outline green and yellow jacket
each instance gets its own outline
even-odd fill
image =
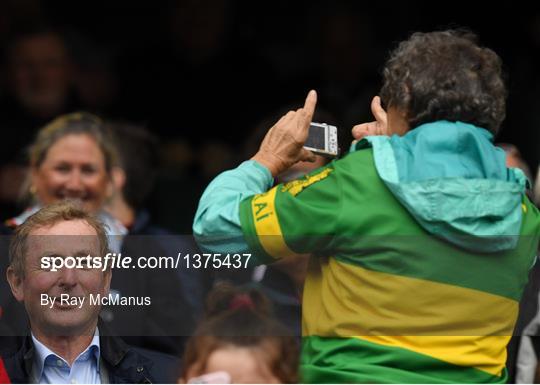
[[[519,170],[506,168],[504,152],[493,146],[491,134],[484,129],[458,122],[441,121],[417,127],[402,137],[370,137],[356,144],[348,155],[296,181],[272,187],[270,172],[252,160],[217,177],[203,194],[194,223],[194,232],[201,246],[212,252],[252,252],[261,264],[300,254],[312,254],[303,297],[303,342],[301,369],[303,382],[342,383],[505,383],[506,348],[516,321],[519,301],[536,254],[540,225],[539,212],[524,195],[527,181]]]

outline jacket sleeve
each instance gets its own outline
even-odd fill
[[[248,253],[250,249],[244,238],[240,222],[239,210],[241,201],[251,196],[267,191],[274,184],[270,171],[259,163],[250,160],[243,163],[235,169],[224,172],[216,177],[205,190],[200,200],[193,224],[193,232],[198,244],[203,251],[213,253]]]
[[[278,259],[292,257],[303,254],[326,255],[333,250],[333,245],[341,208],[341,192],[339,179],[332,164],[316,170],[297,180],[272,187],[272,179],[268,170],[256,162],[245,162],[236,169],[221,174],[208,186],[201,199],[194,223],[194,234],[201,248],[213,253],[248,253],[252,255],[251,262],[255,264],[270,263]]]
[[[336,245],[335,236],[338,230],[342,201],[343,203],[340,179],[333,163],[315,170],[296,180],[283,184],[276,185],[268,191],[245,198],[240,204],[240,221],[244,237],[252,252],[258,259],[268,263],[283,258],[289,258],[301,255],[328,256],[336,251]]]

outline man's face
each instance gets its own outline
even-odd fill
[[[26,37],[17,42],[12,49],[9,62],[9,78],[13,92],[20,103],[34,114],[42,118],[50,118],[59,113],[64,106],[71,81],[71,74],[70,61],[65,46],[59,37],[51,33]]]
[[[100,309],[98,305],[90,305],[90,294],[108,294],[111,275],[110,271],[104,272],[99,269],[83,268],[68,268],[64,267],[56,271],[41,268],[41,258],[48,256],[99,256],[100,251],[99,242],[96,231],[84,221],[78,220],[60,222],[50,227],[38,228],[31,232],[28,241],[25,262],[25,278],[17,277],[8,272],[13,293],[17,300],[23,301],[30,320],[32,331],[36,334],[59,335],[65,336],[72,335],[81,335],[93,332],[96,325]],[[41,301],[42,294],[47,294],[49,299],[56,299],[51,307],[51,300],[44,306]],[[71,301],[79,300],[77,305],[61,303],[62,294]],[[85,299],[80,307],[81,299]]]

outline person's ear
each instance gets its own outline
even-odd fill
[[[104,292],[103,290],[104,295],[109,295],[110,291],[110,285],[112,277],[112,268],[109,267],[104,273],[105,274],[104,281]]]
[[[111,171],[111,179],[115,190],[120,191],[124,188],[126,181],[126,174],[124,170],[122,168],[118,167],[113,167]]]
[[[12,292],[17,301],[22,302],[24,301],[24,280],[11,266],[7,268],[6,276]]]
[[[106,187],[106,196],[108,200],[114,197],[118,194],[121,194],[124,186],[126,182],[126,175],[123,169],[117,167],[113,167],[110,173],[110,177]]]

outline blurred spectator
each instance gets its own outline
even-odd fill
[[[522,156],[519,150],[515,145],[506,143],[497,143],[496,145],[504,150],[506,154],[506,161],[507,167],[512,168],[517,168],[521,169],[532,184],[534,184],[534,178],[531,172],[529,167],[522,157]]]
[[[166,255],[176,256],[180,251],[184,254],[190,254],[199,252],[195,242],[190,235],[174,235],[169,231],[152,223],[150,214],[146,207],[148,196],[152,192],[157,173],[158,149],[158,139],[142,127],[126,123],[112,122],[107,125],[112,133],[116,149],[119,156],[118,166],[112,168],[112,178],[114,187],[113,193],[104,208],[121,222],[129,230],[128,235],[151,235],[153,242],[159,244],[160,249],[165,250]],[[183,309],[194,320],[202,313],[204,300],[209,284],[209,280],[202,270],[187,270],[182,265],[174,270],[183,289],[178,295],[183,295],[185,302],[189,304],[189,309]]]
[[[121,221],[128,229],[132,228],[136,222],[137,211],[143,211],[147,199],[153,188],[156,177],[158,156],[158,141],[156,137],[141,127],[127,123],[110,122],[108,126],[112,134],[115,148],[119,158],[118,163],[112,170],[112,178],[115,189],[111,197],[106,204],[106,208],[113,216]]]
[[[521,154],[519,150],[515,145],[507,143],[497,143],[496,146],[501,148],[505,151],[506,155],[506,163],[507,167],[512,168],[517,168],[521,170],[527,178],[530,184],[526,191],[528,197],[534,202],[538,205],[538,201],[535,194],[535,180],[526,161],[523,159]]]
[[[37,26],[20,32],[14,36],[8,45],[6,53],[7,75],[7,82],[11,95],[27,117],[42,121],[47,120],[65,111],[68,107],[70,93],[73,82],[72,66],[71,59],[62,36],[50,27],[44,26]]]
[[[13,33],[5,49],[4,63],[6,92],[0,103],[0,128],[5,132],[0,149],[0,203],[3,203],[4,215],[12,215],[15,209],[14,205],[24,178],[24,150],[31,141],[37,129],[58,115],[78,109],[79,102],[74,89],[72,65],[71,58],[61,34],[48,25],[38,24],[23,28]]]
[[[72,55],[74,84],[79,100],[86,110],[103,115],[103,114],[112,115],[116,114],[118,91],[118,82],[116,70],[116,56],[113,50],[115,48],[104,44],[99,43],[90,37],[83,34],[76,30],[69,30],[69,35],[66,36],[66,42]]]
[[[520,303],[518,318],[512,337],[508,346],[508,352],[507,365],[509,377],[509,382],[524,383],[538,383],[540,378],[537,378],[537,357],[540,350],[540,330],[539,326],[540,322],[538,311],[539,307],[540,277],[540,265],[536,262],[529,272],[529,278],[522,297]],[[538,205],[537,185],[534,179],[529,167],[521,155],[520,151],[515,145],[506,143],[497,143],[496,145],[504,150],[506,154],[506,161],[507,167],[521,169],[532,185],[527,190],[527,195]]]
[[[281,325],[273,319],[267,299],[259,291],[238,289],[223,283],[216,286],[207,299],[206,318],[189,341],[185,353],[181,382],[201,383],[206,378],[224,373],[219,379],[224,383],[297,383],[299,351],[297,343]]]

